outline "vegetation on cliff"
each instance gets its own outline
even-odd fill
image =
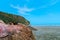
[[[1,12],[0,10],[0,19],[2,20],[6,23],[11,23],[9,22],[16,23],[21,23],[27,25],[29,25],[31,23],[23,17],[21,16],[10,14],[5,12]]]

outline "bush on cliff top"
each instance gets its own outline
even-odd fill
[[[7,24],[11,22],[14,23],[21,23],[27,25],[29,25],[31,23],[23,17],[21,16],[10,14],[9,14],[5,12],[1,12],[0,10],[0,20],[3,20],[6,24],[7,22]]]

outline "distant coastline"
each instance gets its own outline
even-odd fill
[[[30,25],[33,27],[60,27],[60,25]]]

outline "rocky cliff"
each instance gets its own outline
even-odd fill
[[[31,29],[27,26],[21,23],[15,25],[13,24],[7,24],[0,20],[0,34],[2,35],[0,38],[0,40],[35,40],[35,38],[33,34]],[[6,29],[7,30],[2,30],[2,29]],[[3,34],[1,34],[1,33],[2,33]],[[8,35],[5,35],[6,34]]]

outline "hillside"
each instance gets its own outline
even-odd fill
[[[21,23],[27,25],[29,25],[31,23],[23,17],[21,16],[10,14],[5,12],[1,12],[0,10],[0,20],[2,20],[6,23],[10,23],[11,22],[17,24],[17,23]]]

